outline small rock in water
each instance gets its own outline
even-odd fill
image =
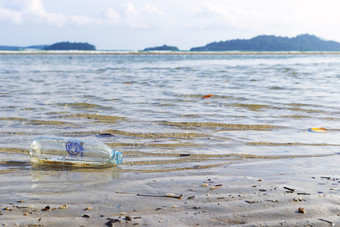
[[[59,209],[65,209],[69,208],[68,204],[65,204],[61,206],[60,205]]]
[[[305,213],[305,209],[303,208],[298,208],[298,212],[301,213],[305,214],[303,213]]]
[[[113,223],[117,222],[119,223],[122,221],[118,219],[107,218],[108,221],[105,223],[105,225],[111,227],[115,225]]]
[[[50,210],[50,206],[46,206],[46,207],[42,209],[42,211],[46,211]]]
[[[127,216],[124,218],[128,221],[131,221],[132,219],[132,217],[131,216]]]

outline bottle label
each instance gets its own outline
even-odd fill
[[[66,151],[72,156],[76,156],[80,153],[81,158],[83,155],[83,151],[84,151],[83,147],[83,143],[78,141],[68,141],[67,143],[66,141],[65,148],[66,146]]]

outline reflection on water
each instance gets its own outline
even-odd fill
[[[94,185],[97,185],[115,180],[119,178],[121,174],[121,170],[120,167],[104,168],[83,168],[61,167],[52,166],[32,165],[30,171],[32,184],[32,188],[39,188],[41,193],[41,190],[45,190],[50,193],[58,192],[66,188],[70,191],[76,191],[83,187],[90,187]]]

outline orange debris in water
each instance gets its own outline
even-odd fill
[[[209,94],[202,97],[202,99],[204,99],[209,98],[213,96],[212,94]]]

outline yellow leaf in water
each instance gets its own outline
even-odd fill
[[[309,128],[308,131],[313,132],[318,132],[323,133],[327,132],[327,129],[321,127],[319,128]]]

